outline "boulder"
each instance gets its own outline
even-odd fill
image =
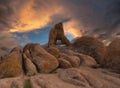
[[[116,38],[118,39],[113,40],[109,45],[107,48],[107,52],[103,61],[104,68],[105,67],[110,68],[120,73],[120,38]]]
[[[59,64],[57,59],[52,55],[50,54],[38,44],[28,44],[24,47],[23,52],[26,56],[28,58],[34,63],[38,71],[38,72],[43,73],[48,73],[54,70],[58,67]]]
[[[88,82],[87,81],[79,71],[78,69],[74,68],[68,68],[70,69],[63,70],[59,69],[61,70],[58,70],[58,74],[59,78],[63,80],[64,81],[77,86],[81,86],[85,88],[90,88],[90,86]]]
[[[72,44],[72,45],[75,49],[76,51],[84,54],[92,56],[97,62],[97,63],[101,63],[102,59],[103,59],[106,52],[106,48],[104,44],[99,40],[93,37],[85,36],[78,38],[75,40],[74,41]]]
[[[23,65],[22,62],[23,64],[22,56],[23,48],[20,46],[13,48],[10,53],[11,56],[11,54],[18,55],[18,60],[20,61],[21,65]]]
[[[23,59],[21,57],[21,53],[17,51],[19,51],[19,49],[16,51],[11,51],[11,52],[6,58],[5,56],[5,60],[0,64],[0,78],[13,77],[18,76],[24,73],[23,72],[21,61]]]
[[[46,51],[57,58],[59,58],[60,54],[60,52],[58,48],[56,47],[48,47],[44,49],[46,50]]]
[[[99,66],[93,57],[83,54],[80,53],[75,55],[78,56],[80,58],[81,62],[81,64],[79,65],[83,66],[94,67],[98,67]]]
[[[69,55],[69,57],[67,54],[61,54],[61,56],[59,56],[70,62],[73,68],[74,67],[79,67],[80,65],[80,61],[79,57],[75,56],[70,55],[72,56]]]
[[[57,40],[60,40],[62,44],[66,44],[67,46],[71,44],[70,43],[68,39],[67,40],[67,36],[66,38],[64,34],[63,24],[61,22],[57,24],[50,30],[49,37],[48,46],[53,46],[57,44]]]
[[[61,53],[61,57],[67,57],[65,59],[70,57],[74,59],[72,60],[76,60],[73,58],[77,58],[76,62],[79,62],[79,65],[82,66],[94,67],[98,67],[99,66],[93,57],[91,57],[91,56],[80,53],[74,51],[69,49],[64,49],[64,51],[61,51],[65,53]]]
[[[59,67],[62,68],[66,68],[64,69],[68,68],[71,68],[72,67],[71,63],[63,58],[60,58],[58,59],[59,63]]]
[[[29,76],[31,76],[37,74],[37,68],[36,67],[28,57],[27,59],[27,57],[24,53],[23,56],[24,60],[23,58],[24,66],[25,74]]]
[[[120,84],[120,80],[119,76],[120,76],[119,74],[112,73],[106,70],[104,72],[103,69],[95,69],[87,67],[79,67],[81,68],[76,68],[60,69],[58,71],[58,77],[64,81],[64,82],[78,86],[80,88],[119,88]]]
[[[0,88],[119,88],[120,86],[120,74],[115,73],[111,72],[110,72],[106,69],[95,69],[87,67],[81,67],[79,68],[74,68],[62,69],[58,69],[56,73],[48,74],[39,74],[34,76],[28,77],[30,76],[23,76],[11,78],[0,79]]]

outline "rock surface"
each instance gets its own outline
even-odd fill
[[[58,48],[56,47],[49,47],[45,48],[46,51],[51,54],[57,58],[59,58],[60,54],[60,52]]]
[[[78,56],[81,60],[81,64],[80,65],[84,66],[93,67],[97,67],[98,65],[95,60],[95,59],[90,56],[84,54],[78,53],[75,55]]]
[[[98,62],[96,63],[102,63],[102,59],[104,59],[104,56],[106,52],[106,48],[104,44],[99,40],[93,37],[85,36],[78,38],[75,40],[74,41],[72,45],[78,52],[88,55],[92,56],[94,58],[96,58],[94,59]]]
[[[72,67],[71,63],[63,58],[60,58],[58,59],[59,63],[59,67],[62,68],[71,68]]]
[[[69,57],[74,56],[80,59],[78,60],[80,67],[82,65],[83,66],[94,67],[98,67],[99,66],[93,57],[91,57],[91,56],[80,53],[73,51],[69,49],[65,49],[60,52],[64,52],[63,56],[65,57]],[[73,59],[74,59],[74,58],[73,57]]]
[[[26,56],[28,58],[34,63],[38,71],[38,72],[43,73],[48,73],[52,71],[57,68],[59,64],[57,59],[52,55],[50,54],[45,50],[38,44],[29,44],[25,46],[23,52]]]
[[[57,40],[61,40],[62,45],[63,44],[66,44],[67,46],[71,44],[70,43],[68,39],[67,40],[67,36],[66,38],[64,34],[63,24],[61,23],[59,23],[55,25],[51,30],[49,34],[49,39],[48,46],[52,46],[56,45],[57,41]]]
[[[76,56],[71,56],[73,55],[69,56],[71,55],[68,56],[67,54],[63,54],[63,53],[59,56],[68,61],[69,61],[73,68],[74,67],[79,67],[80,65],[80,59]]]
[[[18,76],[23,74],[23,71],[21,62],[22,60],[21,53],[19,51],[21,50],[18,48],[16,48],[12,50],[10,54],[6,57],[5,56],[5,60],[0,64],[0,78],[13,77]]]
[[[29,86],[30,84],[32,88],[119,88],[120,86],[120,74],[116,74],[103,69],[94,69],[87,67],[81,67],[79,68],[74,68],[64,69],[60,69],[56,72],[58,73],[50,74],[39,74],[35,76],[28,77],[24,76],[17,77],[15,78],[11,78],[1,79],[0,82],[0,87],[3,88],[24,88],[25,82],[26,80],[30,80]]]
[[[108,68],[112,69],[120,73],[120,38],[116,38],[118,39],[113,40],[109,45],[107,48],[107,52],[105,58],[103,62],[103,66],[107,67]]]
[[[81,88],[119,88],[120,84],[120,80],[119,76],[120,76],[119,74],[117,78],[114,73],[114,75],[111,74],[113,73],[105,73],[103,69],[93,69],[85,67],[80,67],[79,69],[75,68],[71,68],[64,70],[60,70],[59,75],[60,78],[66,82],[71,84],[79,86]]]
[[[24,60],[23,64],[24,62],[24,70],[26,75],[31,76],[37,74],[37,68],[36,67],[29,58],[26,58],[28,57],[24,54],[23,53]]]

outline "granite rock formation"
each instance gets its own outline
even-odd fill
[[[104,66],[108,68],[112,69],[120,73],[120,38],[117,38],[111,42],[108,46],[107,48],[107,52],[104,59],[103,63],[103,67]]]
[[[65,36],[63,27],[63,23],[59,23],[55,25],[51,30],[49,34],[49,39],[48,44],[49,48],[51,46],[53,46],[57,44],[57,40],[60,40],[62,44],[66,44],[68,47],[70,44],[70,43],[66,36]]]
[[[43,73],[48,73],[52,71],[57,68],[59,63],[58,62],[56,58],[52,55],[50,54],[44,49],[39,45],[41,44],[28,44],[24,47],[23,52],[26,56],[28,58],[35,64],[38,71],[38,72]]]
[[[88,36],[85,36],[78,38],[75,40],[74,41],[72,45],[72,47],[74,47],[79,53],[83,53],[84,54],[89,55],[94,58],[96,58],[94,59],[98,62],[96,63],[100,63],[98,64],[102,63],[103,60],[106,52],[106,48],[104,44],[98,39],[93,37]]]

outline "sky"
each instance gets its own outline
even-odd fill
[[[49,31],[55,24],[59,22],[63,22],[65,34],[70,41],[74,38],[88,35],[96,37],[102,40],[106,43],[112,40],[117,37],[120,37],[120,0],[0,0],[0,46],[5,47],[12,48],[16,46],[20,45],[24,46],[25,44],[33,42],[35,43],[46,44],[48,40]]]

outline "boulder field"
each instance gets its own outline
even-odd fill
[[[75,39],[71,42],[65,37],[63,29],[62,23],[57,23],[50,32],[48,44],[41,46],[40,44],[36,43],[31,43],[27,44],[23,47],[16,47],[11,50],[8,54],[1,57],[0,58],[0,88],[119,88],[120,86],[120,47],[119,49],[120,43],[120,38],[118,38],[114,40],[107,46],[106,46],[98,39],[93,37],[85,36]],[[57,40],[61,40],[61,45],[57,45]],[[61,34],[59,34],[59,31],[61,31]],[[54,34],[55,31],[55,36]]]

